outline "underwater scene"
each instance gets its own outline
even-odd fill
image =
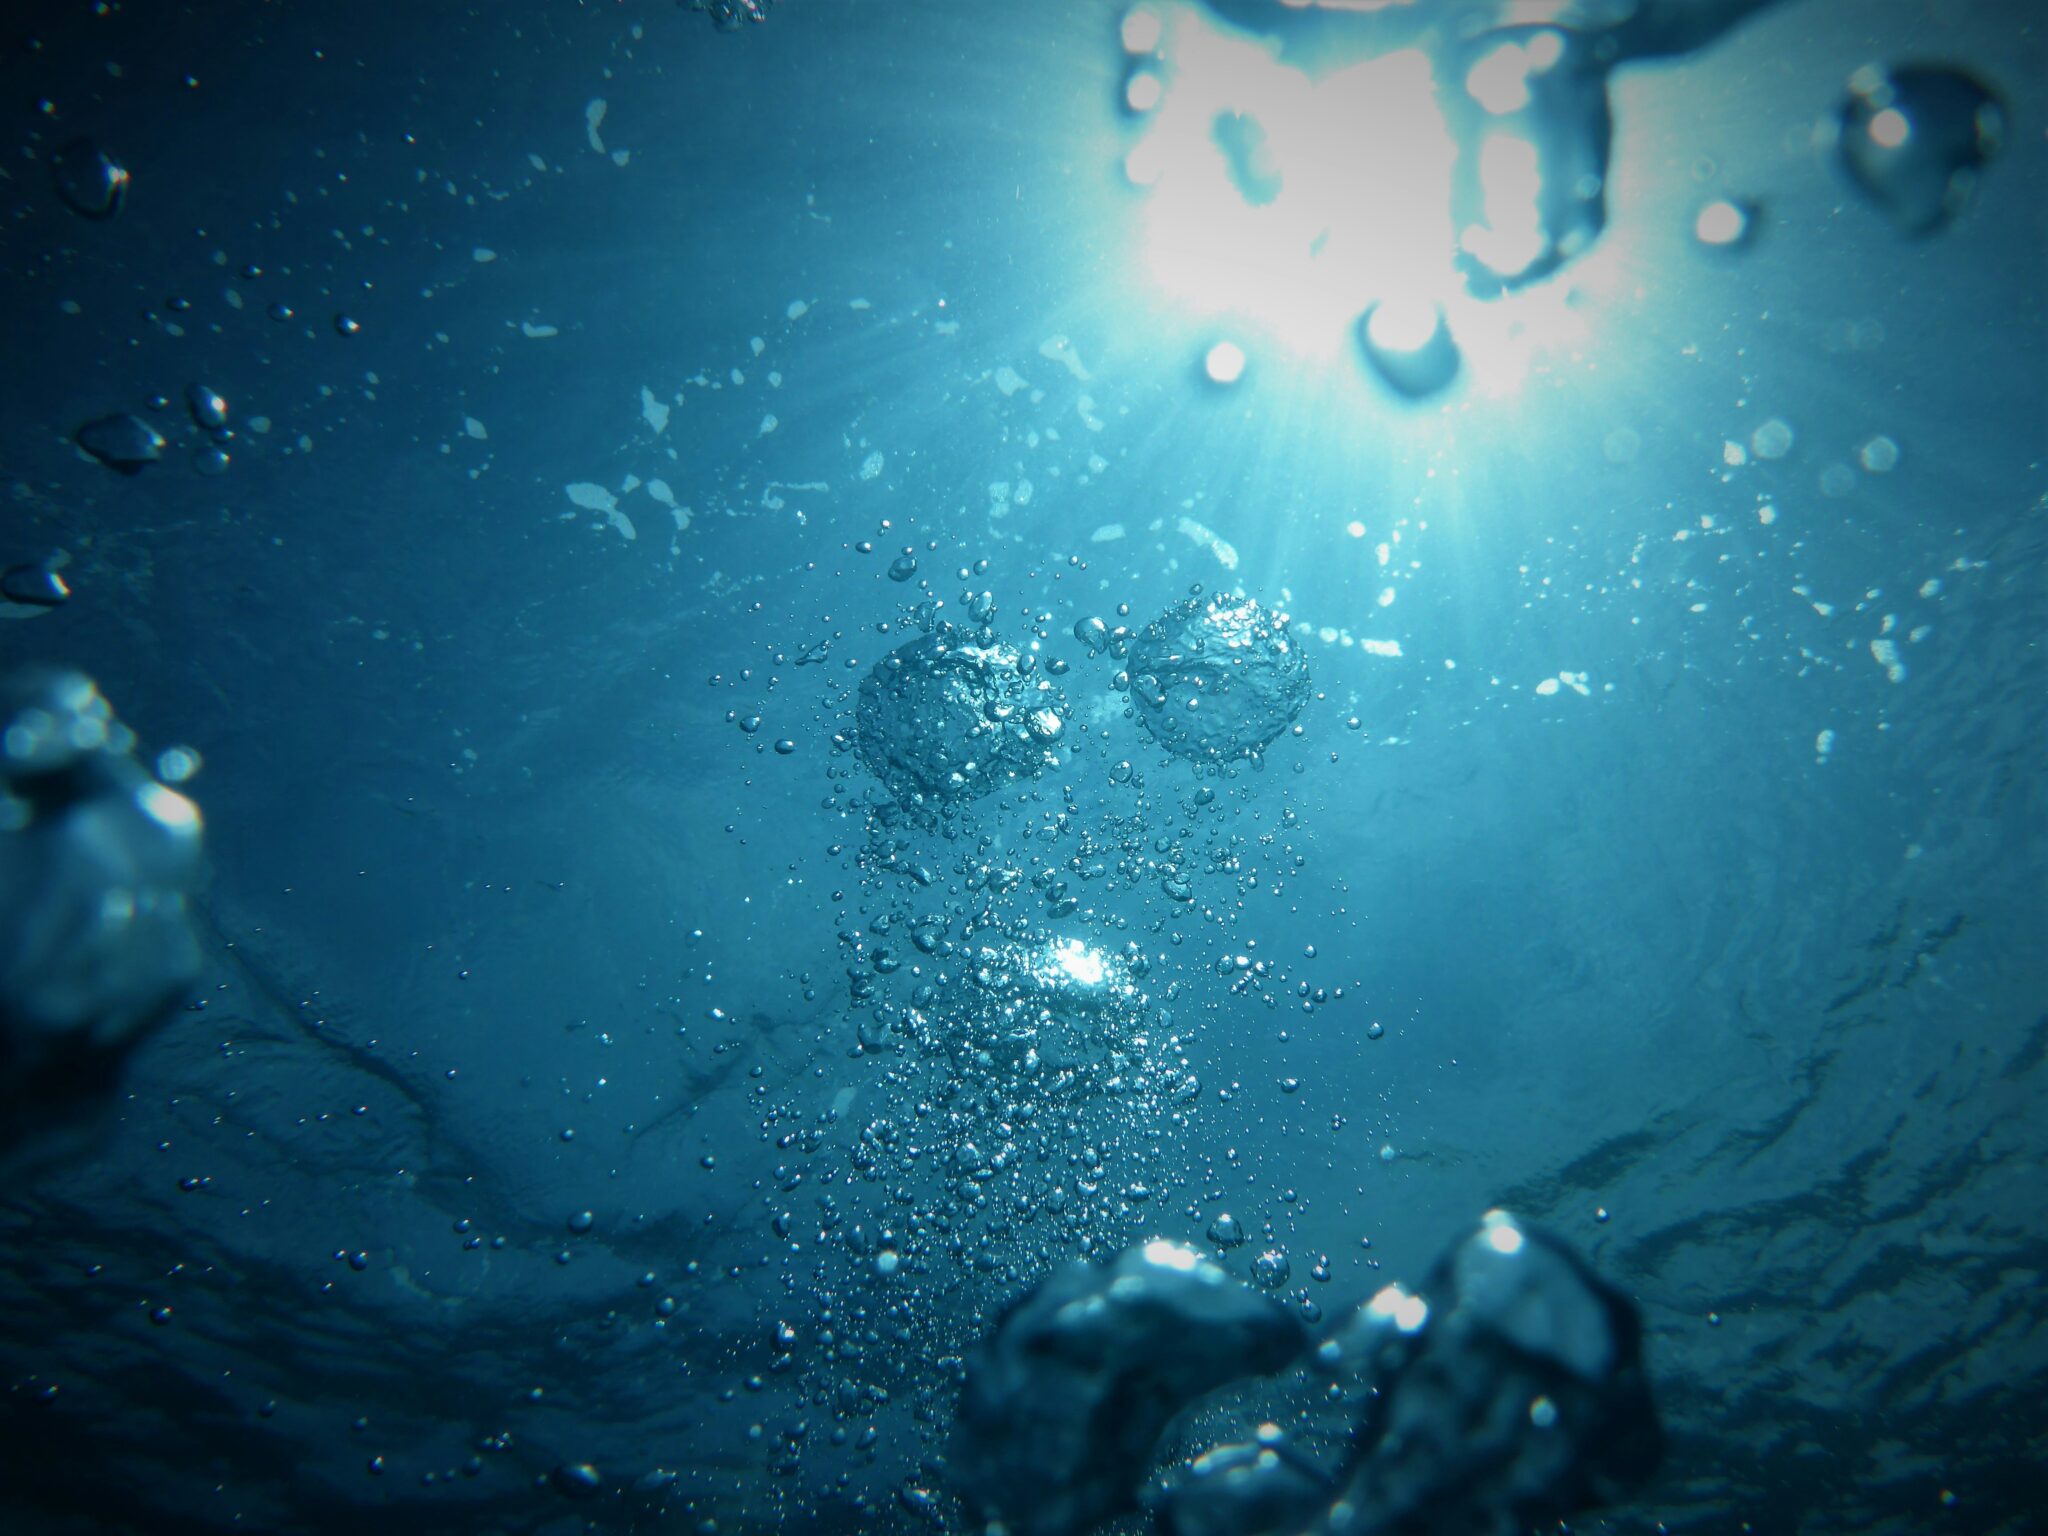
[[[8,1536],[900,1533],[1215,1536],[2025,1536],[2048,1517],[2048,9],[1996,0],[15,0],[0,38],[0,1529]]]

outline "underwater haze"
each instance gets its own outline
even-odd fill
[[[49,662],[85,672],[205,819],[198,978],[90,1115],[11,1149],[0,1194],[0,1524],[8,1533],[981,1531],[951,1469],[962,1362],[1009,1304],[1062,1265],[1161,1238],[1190,1244],[1315,1328],[1431,1260],[1496,1206],[1567,1243],[1635,1306],[1668,1449],[1654,1479],[1572,1528],[1619,1533],[2036,1532],[2048,1443],[2048,309],[2048,34],[2026,0],[1373,6],[904,0],[20,2],[0,18],[1,670]],[[1226,1393],[1168,1432],[1160,1467],[1265,1419],[1328,1470],[1346,1456],[1308,1373]]]

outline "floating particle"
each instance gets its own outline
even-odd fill
[[[147,465],[160,461],[166,446],[165,439],[151,426],[133,414],[121,414],[96,419],[80,427],[73,439],[82,450],[121,474],[136,475]]]
[[[1288,635],[1284,616],[1272,613],[1248,597],[1226,594],[1193,596],[1157,618],[1130,642],[1127,675],[1138,719],[1166,751],[1191,760],[1223,760],[1255,755],[1293,723],[1308,698],[1309,680],[1307,661]]]
[[[54,186],[63,203],[82,216],[94,220],[107,220],[121,212],[130,182],[129,171],[87,138],[72,138],[50,157]]]

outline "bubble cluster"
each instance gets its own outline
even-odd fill
[[[1154,1240],[1124,1251],[1109,1265],[1058,1268],[1011,1306],[967,1358],[949,1472],[980,1525],[1028,1536],[1071,1536],[1139,1507],[1141,1482],[1160,1529],[1186,1536],[1238,1536],[1287,1531],[1509,1531],[1549,1524],[1642,1486],[1663,1459],[1663,1434],[1642,1366],[1640,1319],[1631,1304],[1563,1244],[1496,1209],[1442,1255],[1423,1286],[1386,1285],[1313,1340],[1297,1319],[1185,1246]],[[1148,1479],[1165,1427],[1205,1393],[1295,1364],[1293,1411],[1259,1425],[1250,1440],[1222,1444]],[[1295,1438],[1305,1430],[1327,1445],[1328,1466]]]
[[[1168,610],[1137,635],[1129,646],[1127,672],[1131,697],[1138,719],[1166,751],[1190,760],[1226,761],[1255,755],[1291,725],[1308,698],[1309,680],[1306,658],[1288,635],[1286,619],[1246,597],[1228,594],[1196,595]]]
[[[1060,761],[1057,747],[1067,724],[1067,703],[1055,684],[1038,676],[1029,656],[983,632],[943,624],[883,656],[860,685],[856,716],[856,737],[862,761],[904,806],[929,808],[979,796],[1009,781],[1031,778]]]

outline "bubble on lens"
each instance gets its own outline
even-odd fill
[[[195,382],[186,386],[185,397],[188,410],[196,426],[207,431],[217,431],[228,425],[229,405],[219,392],[204,384]]]
[[[1061,690],[1029,668],[1016,648],[984,632],[944,624],[885,655],[861,682],[856,709],[856,738],[862,761],[902,805],[929,809],[979,796],[1005,783],[1032,778],[1060,760],[1055,746],[1063,735],[1069,710]]]
[[[10,603],[41,609],[55,608],[67,601],[71,594],[71,589],[60,573],[45,564],[25,564],[12,567],[0,573],[0,596]]]
[[[148,465],[160,461],[167,442],[154,428],[133,414],[119,414],[96,419],[81,426],[73,436],[77,445],[95,459],[122,474],[135,476]]]
[[[88,138],[74,138],[59,148],[50,158],[54,184],[61,201],[81,216],[94,220],[108,220],[120,212],[124,204],[130,180],[129,171]]]
[[[1131,640],[1127,667],[1130,695],[1138,720],[1162,747],[1176,756],[1195,761],[1224,761],[1255,755],[1288,728],[1305,704],[1310,687],[1307,660],[1288,633],[1286,618],[1239,594],[1198,594],[1169,609]]]
[[[2001,150],[2007,131],[2007,111],[1992,90],[1966,72],[1946,66],[1912,65],[1890,68],[1872,64],[1857,70],[1849,80],[1849,95],[1839,113],[1839,156],[1846,173],[1863,194],[1908,234],[1928,234],[1939,229],[1970,203],[1982,172]]]

